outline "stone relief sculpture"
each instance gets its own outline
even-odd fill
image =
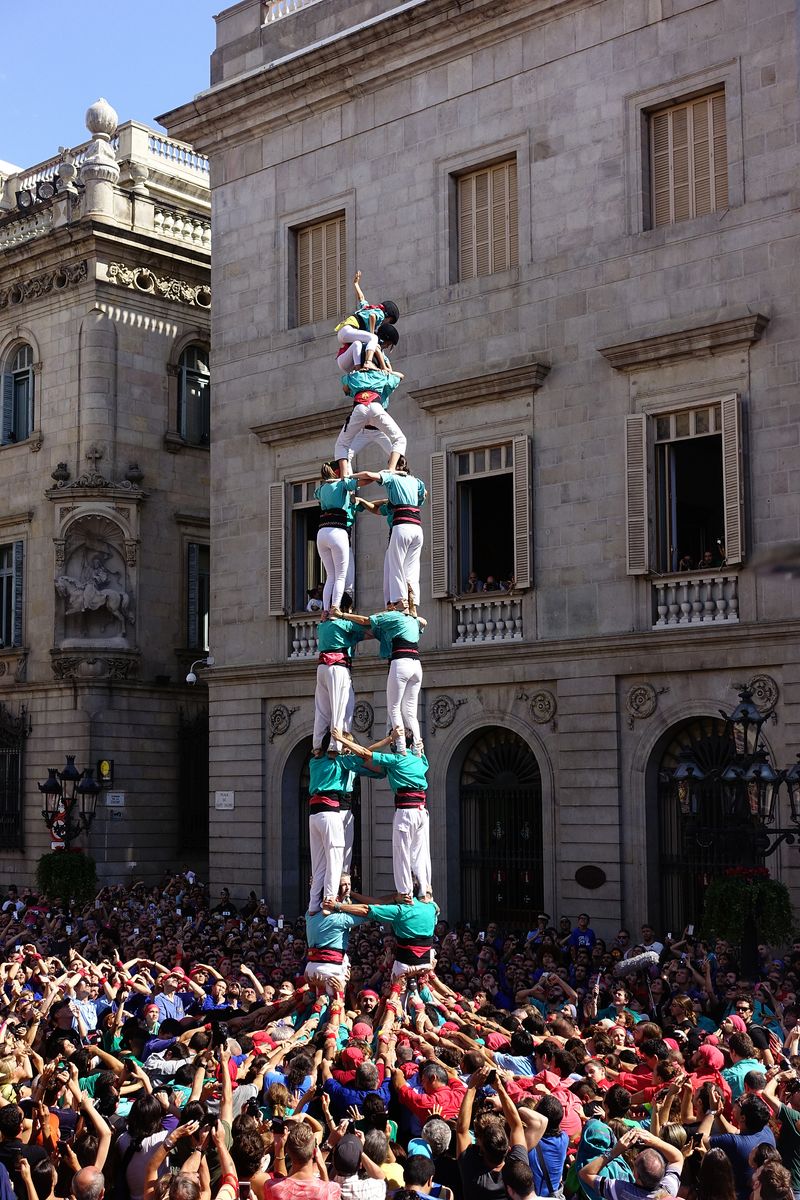
[[[64,571],[55,578],[55,589],[63,604],[64,638],[97,641],[127,639],[129,625],[133,625],[132,590],[129,584],[124,534],[120,527],[106,517],[88,516],[75,521],[70,527],[64,553]]]

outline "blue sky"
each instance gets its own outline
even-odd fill
[[[0,158],[25,168],[56,154],[60,145],[75,146],[88,138],[82,121],[87,106],[101,95],[117,110],[121,122],[132,118],[153,125],[155,116],[179,105],[209,85],[209,57],[215,42],[214,16],[234,0],[99,0],[0,0],[3,53],[0,57]]]

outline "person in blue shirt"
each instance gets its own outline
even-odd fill
[[[394,301],[383,301],[379,304],[371,304],[367,299],[360,285],[362,271],[356,271],[353,282],[358,308],[336,327],[337,339],[340,348],[337,354],[337,366],[344,373],[361,368],[363,354],[363,366],[369,370],[375,360],[379,368],[385,368],[385,361],[380,349],[378,331],[384,322],[393,328],[399,317],[398,307]]]
[[[579,949],[587,949],[591,951],[596,941],[596,936],[594,932],[589,926],[590,917],[586,912],[578,915],[578,925],[566,937],[561,940],[561,945],[574,953]]]
[[[423,481],[413,476],[405,456],[401,456],[394,472],[387,471],[377,472],[365,471],[357,473],[356,478],[361,483],[377,482],[386,488],[386,500],[377,508],[371,508],[386,517],[390,528],[390,536],[384,560],[384,600],[386,604],[402,602],[407,612],[411,596],[416,603],[420,597],[420,562],[423,540],[421,508],[427,497],[427,491]]]

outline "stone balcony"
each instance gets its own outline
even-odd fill
[[[521,597],[497,593],[478,595],[453,599],[453,622],[452,643],[457,645],[520,641],[524,638]]]
[[[738,573],[723,568],[713,572],[695,571],[660,577],[651,581],[653,612],[653,629],[673,628],[714,624],[733,624],[739,622]]]
[[[320,618],[314,614],[306,613],[296,613],[288,615],[287,622],[289,637],[288,656],[290,660],[316,660],[318,655],[317,634],[317,628]]]

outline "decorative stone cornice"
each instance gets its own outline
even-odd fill
[[[300,439],[307,440],[310,434],[329,434],[338,431],[351,410],[351,406],[337,407],[306,415],[290,417],[251,427],[251,431],[262,443],[272,446],[286,445]]]
[[[32,299],[37,299],[54,292],[58,292],[83,281],[88,277],[88,269],[86,261],[64,264],[28,279],[18,281],[0,289],[0,310],[18,305]]]
[[[422,410],[436,412],[454,405],[460,408],[467,405],[505,400],[525,394],[532,395],[541,387],[550,369],[549,364],[534,361],[527,365],[492,374],[445,382],[423,389],[413,390],[409,393]]]
[[[106,276],[108,282],[128,289],[207,310],[211,305],[211,289],[207,283],[192,284],[175,277],[159,275],[148,267],[132,267],[120,262],[110,262],[107,267]]]
[[[666,328],[659,332],[658,327],[647,329],[638,337],[613,345],[599,346],[598,350],[615,370],[630,372],[655,367],[681,359],[707,356],[751,345],[760,339],[770,319],[765,314],[739,311],[721,320],[691,327]]]
[[[0,514],[0,532],[7,530],[12,530],[24,525],[30,524],[33,518],[34,514],[32,510],[23,511]]]
[[[175,511],[173,515],[177,524],[184,526],[195,528],[200,528],[208,530],[210,523],[210,515],[199,513],[179,511]]]
[[[138,650],[125,651],[119,649],[104,651],[88,647],[84,650],[63,651],[58,649],[51,649],[51,665],[54,677],[59,680],[90,683],[97,682],[128,681],[138,677],[142,657]]]

